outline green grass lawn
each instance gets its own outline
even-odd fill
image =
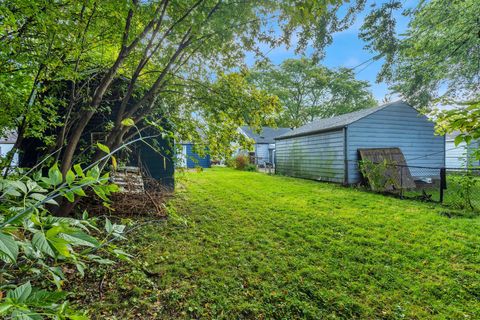
[[[439,214],[441,208],[436,205],[392,198],[330,184],[284,177],[216,168],[197,173],[191,172],[181,179],[177,195],[169,205],[177,216],[182,218],[144,228],[131,242],[132,249],[137,255],[135,261],[145,261],[149,284],[144,286],[132,275],[110,273],[111,277],[126,288],[121,290],[113,288],[100,300],[89,303],[93,315],[108,313],[141,318],[264,319],[320,318],[395,319],[480,319],[480,219],[448,218]]]

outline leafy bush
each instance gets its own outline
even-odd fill
[[[245,168],[249,163],[249,158],[245,155],[237,155],[235,158],[235,168],[238,170],[244,170]]]
[[[448,192],[450,200],[452,204],[460,209],[475,210],[479,210],[479,199],[478,190],[480,187],[480,178],[472,169],[467,169],[466,171],[460,174],[456,175],[452,175],[449,179],[447,192]]]
[[[228,158],[225,162],[225,165],[230,168],[235,168],[235,158],[233,157],[232,158]]]
[[[98,219],[89,218],[85,211],[80,219],[53,216],[48,208],[57,205],[57,200],[63,198],[73,202],[76,196],[86,196],[85,189],[90,188],[108,205],[108,196],[119,188],[109,183],[108,173],[102,176],[97,165],[84,172],[80,165],[75,165],[73,170],[68,171],[64,179],[56,164],[48,170],[48,176],[43,176],[40,170],[31,175],[27,174],[8,177],[0,180],[0,259],[3,263],[0,275],[0,317],[10,317],[16,319],[40,319],[44,316],[57,319],[81,319],[86,318],[70,308],[66,300],[67,294],[61,289],[67,280],[66,274],[75,274],[84,275],[84,271],[91,263],[110,264],[114,262],[104,256],[109,256],[128,259],[128,255],[114,246],[111,241],[122,237],[125,226],[114,224],[106,219],[102,230],[98,225]]]
[[[253,164],[247,164],[244,168],[243,170],[245,171],[249,171],[254,172],[258,171],[257,168],[257,166]]]
[[[369,160],[363,160],[359,162],[359,168],[362,175],[368,183],[372,191],[380,192],[397,190],[401,190],[402,187],[397,179],[395,179],[395,172],[397,169],[394,164],[390,163],[385,159],[384,161],[379,163],[375,163]]]

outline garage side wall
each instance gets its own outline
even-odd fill
[[[372,114],[349,125],[347,129],[347,159],[349,160],[348,173],[348,183],[357,183],[360,179],[360,175],[356,161],[358,160],[357,153],[357,149],[362,148],[377,148],[398,147],[402,150],[408,165],[440,168],[444,166],[445,154],[444,136],[434,135],[434,123],[406,104],[400,103],[388,107]],[[423,170],[417,169],[420,174],[428,174],[427,170]],[[432,174],[436,170],[431,170]],[[413,171],[411,175],[416,175]]]
[[[276,141],[276,172],[280,174],[296,177],[318,180],[328,181],[344,183],[344,134],[342,130],[328,132],[279,140]]]

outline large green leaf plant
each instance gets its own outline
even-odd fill
[[[0,317],[9,317],[13,319],[82,319],[86,317],[68,306],[68,293],[63,289],[67,280],[66,271],[83,276],[86,268],[92,263],[103,264],[114,263],[109,258],[115,257],[128,260],[129,255],[120,250],[113,244],[113,240],[123,237],[125,226],[114,224],[107,219],[101,224],[98,219],[90,218],[85,211],[80,219],[53,216],[52,211],[61,197],[73,202],[76,197],[86,196],[86,192],[89,188],[108,205],[108,197],[119,188],[109,182],[109,173],[102,175],[98,165],[83,169],[78,164],[63,177],[57,165],[53,165],[46,174],[42,174],[42,170],[23,174],[19,173],[0,180]]]

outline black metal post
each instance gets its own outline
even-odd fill
[[[444,189],[446,189],[446,171],[445,167],[441,167],[443,168],[440,168],[440,200],[439,198],[440,203],[443,203],[444,197]]]
[[[403,200],[403,193],[404,189],[403,182],[403,175],[404,167],[402,166],[400,166],[400,181],[401,179],[400,188],[400,196]]]

